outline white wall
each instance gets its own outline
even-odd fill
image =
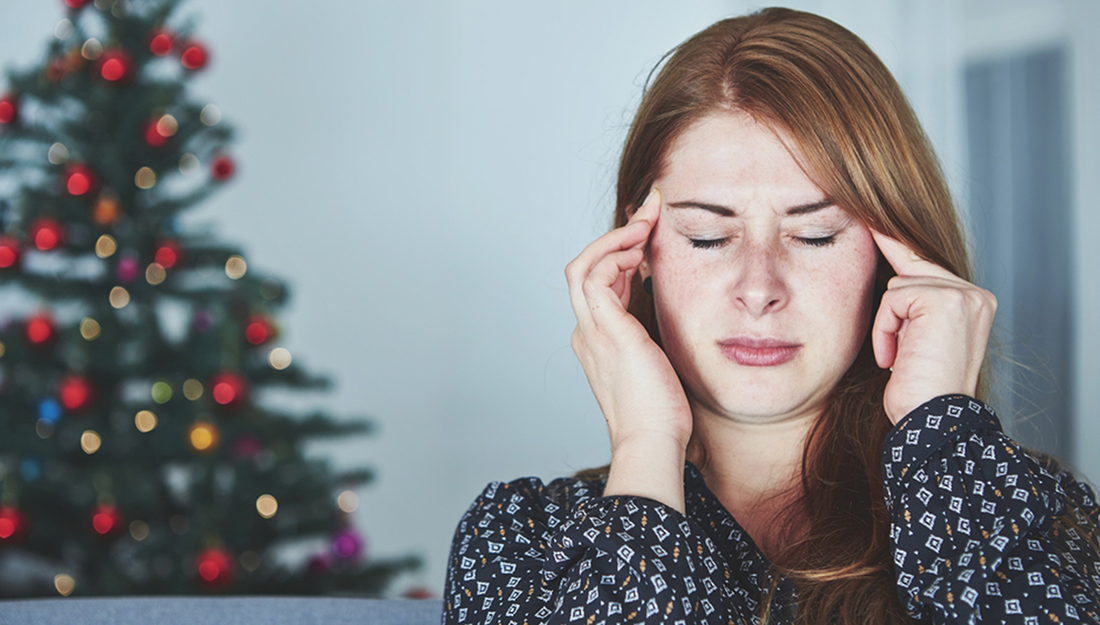
[[[563,276],[564,265],[609,224],[616,156],[647,71],[666,50],[718,18],[743,12],[755,4],[731,0],[671,3],[654,0],[515,2],[504,0],[439,0],[435,4],[349,1],[251,3],[196,0],[190,6],[214,52],[214,64],[195,84],[240,130],[238,180],[197,212],[247,248],[250,265],[287,278],[295,299],[282,318],[284,343],[307,368],[336,375],[338,390],[306,401],[343,413],[373,415],[381,428],[376,437],[317,447],[344,465],[366,462],[378,470],[379,481],[363,490],[358,518],[376,555],[422,553],[428,566],[398,583],[395,592],[419,584],[440,591],[450,537],[459,516],[488,481],[530,475],[550,478],[608,461],[605,427],[568,342],[573,323]],[[791,4],[826,14],[862,35],[899,75],[956,185],[965,181],[958,4],[949,0],[805,0]],[[0,63],[38,59],[60,13],[60,1],[0,0]]]

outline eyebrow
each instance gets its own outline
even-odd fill
[[[736,211],[731,208],[725,206],[701,202],[691,201],[683,201],[679,202],[672,202],[665,204],[672,208],[692,208],[701,209],[725,217],[732,217],[737,216]],[[805,215],[835,205],[833,200],[827,198],[813,203],[793,206],[786,209],[785,215],[790,216]]]

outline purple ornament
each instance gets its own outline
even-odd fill
[[[196,331],[201,332],[206,332],[212,327],[214,319],[212,313],[203,309],[195,311],[193,318],[193,326]]]
[[[365,545],[364,538],[354,528],[348,527],[337,532],[334,536],[332,542],[332,553],[336,558],[344,560],[357,559],[363,556]]]
[[[124,257],[119,260],[117,267],[117,277],[122,282],[131,282],[138,276],[139,268],[137,260],[132,257]]]

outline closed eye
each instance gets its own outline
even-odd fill
[[[794,237],[795,240],[802,244],[817,247],[823,247],[831,245],[836,242],[836,234],[823,237],[816,237],[812,238],[802,237]]]
[[[834,244],[836,240],[836,234],[824,237],[793,237],[795,241],[801,244],[814,247],[825,247]],[[711,239],[689,239],[693,247],[697,249],[712,249],[721,247],[729,243],[730,237],[725,238]]]
[[[693,247],[699,249],[711,249],[725,246],[730,240],[729,236],[724,238],[714,239],[689,239]]]

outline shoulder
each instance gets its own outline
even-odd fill
[[[534,527],[535,523],[553,528],[568,517],[569,513],[582,503],[590,499],[601,496],[606,482],[602,479],[581,479],[573,477],[557,478],[548,483],[536,477],[525,477],[506,482],[495,481],[488,484],[466,512],[463,522],[474,521],[483,526],[506,519],[523,519],[524,523]]]

